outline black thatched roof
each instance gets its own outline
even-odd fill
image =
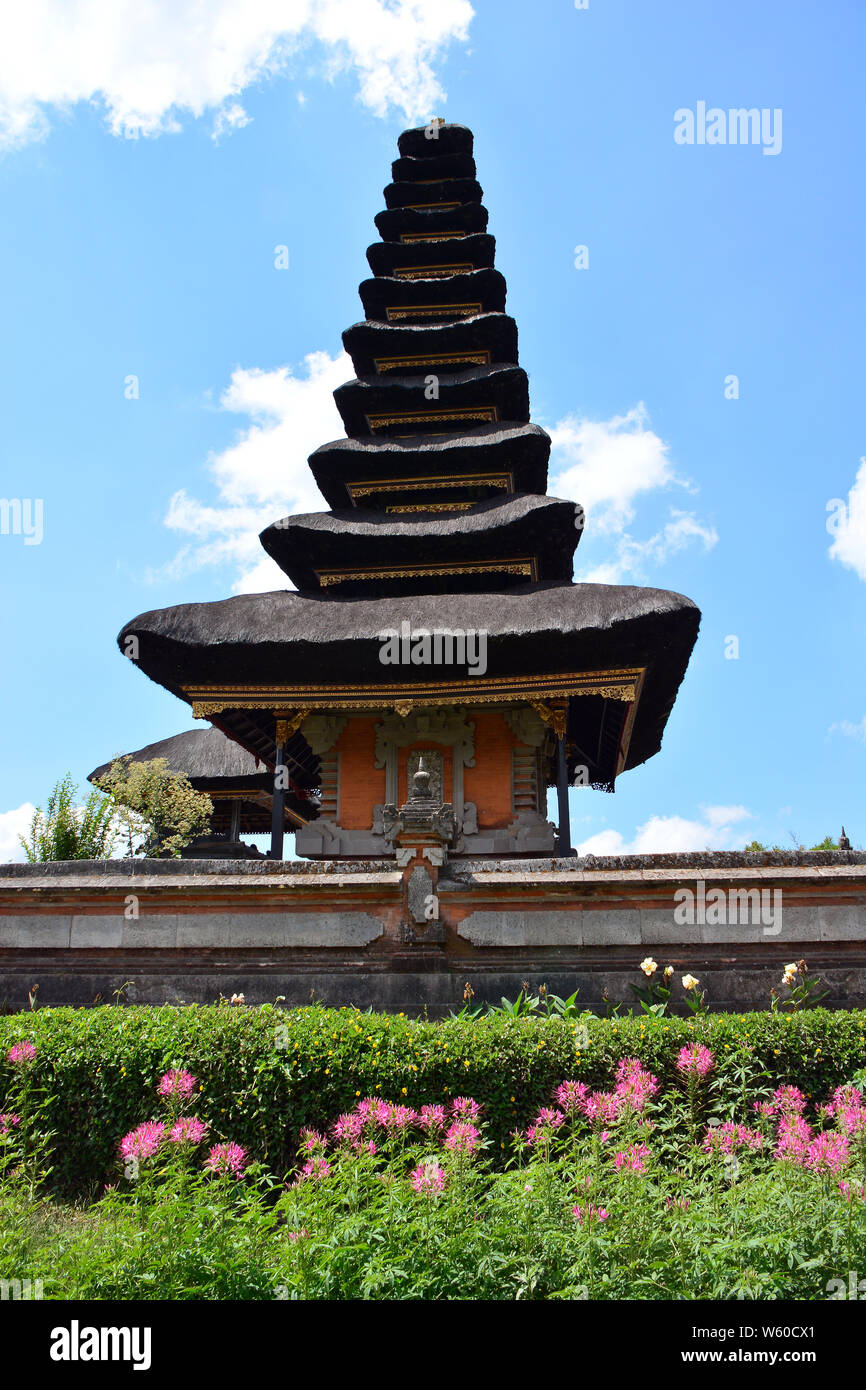
[[[386,209],[403,208],[415,205],[455,201],[462,203],[481,203],[483,196],[483,191],[479,183],[473,178],[448,177],[437,182],[419,184],[415,181],[395,182],[386,186],[383,192]]]
[[[400,242],[375,242],[366,249],[367,260],[374,275],[392,276],[403,270],[413,271],[422,267],[467,266],[471,269],[480,269],[494,266],[495,240],[491,235],[478,233],[458,238],[450,238],[433,242],[404,243]]]
[[[337,571],[371,571],[370,576],[340,582],[339,594],[364,596],[372,579],[378,593],[429,593],[510,588],[522,584],[529,577],[545,580],[570,579],[573,571],[573,553],[582,533],[575,526],[575,504],[544,496],[525,494],[482,502],[465,511],[395,515],[358,509],[288,516],[265,529],[260,538],[265,549],[300,590],[326,586],[322,576]],[[420,566],[454,566],[533,560],[535,572],[509,573],[505,567],[468,574],[459,572],[387,577],[381,571],[413,569]]]
[[[230,801],[221,799],[232,794],[242,801],[241,829],[245,833],[255,833],[271,829],[269,803],[273,785],[273,774],[262,761],[217,728],[209,727],[190,730],[152,743],[123,756],[137,763],[165,758],[170,772],[186,776],[195,789],[219,797],[214,803],[213,829],[222,830],[228,825],[231,815]],[[316,817],[316,804],[290,791],[286,795],[287,825],[295,825],[299,816],[305,821]],[[110,771],[112,763],[107,761],[88,774],[88,781],[94,783]]]
[[[545,494],[547,482],[547,466],[551,444],[550,438],[542,428],[530,423],[517,426],[494,424],[455,434],[398,439],[342,439],[323,445],[309,457],[309,464],[321,492],[332,508],[339,509],[353,503],[350,485],[368,480],[410,480],[443,476],[458,479],[467,475],[501,475],[510,479],[510,491]],[[369,500],[356,495],[357,506],[417,502],[420,494],[408,488],[404,491],[382,491]],[[464,488],[445,488],[440,491],[425,490],[429,499],[453,498],[469,500],[474,494]],[[488,495],[497,491],[490,485]]]
[[[398,138],[398,149],[401,156],[424,159],[453,154],[472,154],[474,143],[473,132],[467,127],[460,124],[444,122],[434,131],[431,125],[407,129]]]
[[[406,182],[425,181],[429,179],[473,179],[476,174],[476,164],[471,154],[463,152],[455,152],[447,154],[434,153],[421,158],[409,155],[403,156],[392,162],[391,168],[393,183]],[[427,141],[431,148],[439,148],[434,141]]]
[[[387,241],[398,241],[405,235],[437,236],[457,232],[474,233],[486,231],[488,220],[488,210],[481,203],[466,203],[455,208],[441,207],[423,211],[408,209],[385,209],[376,215],[374,222],[383,239]]]
[[[191,701],[183,687],[216,685],[332,683],[349,691],[362,684],[419,683],[431,680],[431,668],[381,664],[382,633],[408,621],[414,629],[464,629],[487,632],[487,676],[537,675],[643,667],[647,670],[625,767],[635,766],[659,750],[662,733],[696,639],[700,615],[695,605],[682,595],[657,589],[595,584],[551,583],[501,593],[430,595],[347,601],[293,592],[242,595],[216,603],[186,604],[142,614],[124,627],[118,639],[122,651],[129,636],[138,637],[140,669],[172,692]]]
[[[506,282],[501,273],[490,267],[444,278],[411,280],[381,276],[365,279],[359,286],[359,293],[367,321],[397,322],[395,315],[432,306],[448,306],[454,303],[479,305],[475,312],[504,312],[506,299]]]
[[[194,784],[204,781],[230,781],[235,784],[239,779],[264,777],[266,786],[273,780],[264,764],[244,748],[215,728],[200,728],[187,731],[152,743],[126,755],[136,763],[166,758],[171,772],[186,775]],[[94,769],[87,777],[91,783],[110,772],[111,762],[107,762]]]
[[[382,434],[432,433],[439,429],[453,430],[455,424],[446,417],[456,411],[465,414],[465,424],[482,423],[477,414],[492,416],[487,423],[502,421],[524,423],[529,422],[529,393],[527,376],[521,367],[500,363],[496,366],[472,367],[455,373],[440,369],[434,373],[437,385],[435,397],[430,399],[427,388],[428,376],[414,374],[365,377],[348,382],[335,389],[334,397],[348,434],[358,438],[371,433]]]
[[[388,372],[381,364],[400,357],[432,362],[430,369],[448,370],[440,359],[458,354],[484,353],[490,363],[518,363],[517,328],[514,318],[500,313],[484,313],[449,323],[421,324],[392,324],[370,321],[357,322],[343,332],[343,343],[353,362],[357,374],[361,377]],[[420,370],[417,365],[411,369],[396,367],[394,371]],[[412,252],[413,247],[401,245],[400,250]]]

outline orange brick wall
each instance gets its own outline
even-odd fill
[[[379,716],[357,716],[350,719],[336,745],[340,758],[340,785],[339,824],[347,829],[369,829],[373,819],[373,807],[385,801],[385,768],[375,768],[375,728]]]
[[[464,770],[464,792],[466,800],[474,802],[477,806],[479,827],[506,827],[513,819],[511,792],[511,751],[518,743],[500,712],[478,713],[470,715],[475,724],[475,765]]]
[[[477,805],[479,827],[506,827],[513,819],[511,792],[511,752],[518,744],[501,713],[473,713],[470,717],[475,725],[475,766],[464,769],[464,797]],[[351,717],[336,746],[340,759],[340,824],[347,829],[368,829],[372,823],[374,806],[385,801],[385,770],[375,768],[375,727],[379,717],[374,715]],[[439,747],[444,756],[444,800],[453,800],[452,751],[427,736],[408,748],[398,750],[398,804],[402,804],[408,796],[406,772],[408,757],[413,748]]]

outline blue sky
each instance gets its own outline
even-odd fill
[[[620,779],[616,795],[573,791],[574,841],[594,850],[732,848],[750,839],[811,844],[844,823],[855,845],[866,844],[866,432],[862,421],[865,12],[856,3],[696,6],[692,0],[591,0],[587,11],[563,0],[439,0],[212,1],[204,27],[195,28],[192,3],[42,3],[0,18],[0,285],[6,330],[0,339],[0,494],[43,501],[42,543],[0,533],[2,603],[0,854],[15,855],[15,836],[58,778],[191,726],[187,708],[122,659],[113,642],[121,624],[142,610],[282,585],[254,538],[264,524],[289,510],[322,509],[304,461],[314,446],[343,434],[329,392],[353,373],[341,356],[340,331],[362,315],[356,293],[400,130],[439,114],[469,125],[531,392],[532,417],[554,435],[550,491],[588,506],[576,575],[685,592],[703,610],[702,632],[658,757]],[[706,107],[781,110],[781,147],[675,143],[675,111]],[[278,245],[289,247],[289,270],[274,268]],[[588,247],[588,268],[575,268],[575,247]]]

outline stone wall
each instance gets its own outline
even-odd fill
[[[120,997],[131,1002],[212,1002],[221,994],[243,993],[250,1004],[284,996],[291,1005],[316,1000],[438,1015],[460,1007],[467,980],[477,1000],[515,997],[524,981],[564,996],[579,988],[581,1002],[603,1009],[605,997],[633,1002],[629,984],[643,984],[638,963],[647,955],[675,967],[675,998],[683,972],[698,976],[714,1008],[765,1008],[787,962],[803,958],[829,989],[828,1006],[856,1007],[866,1004],[866,854],[834,853],[657,855],[611,858],[450,861],[439,872],[430,924],[420,925],[408,906],[409,867],[397,868],[395,860],[294,862],[242,861],[116,861],[0,866],[0,1008],[26,1008],[29,987],[38,982],[40,1004],[88,1004]]]

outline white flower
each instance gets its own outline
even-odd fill
[[[674,972],[674,966],[669,965],[664,968],[664,972],[663,972],[665,979],[670,979]]]
[[[789,963],[784,968],[782,983],[788,986],[793,984],[796,978],[798,972],[796,963]]]
[[[647,957],[640,963],[640,968],[647,978],[650,978],[656,971],[658,967],[656,961],[651,957]]]
[[[694,990],[698,986],[700,982],[697,978],[690,974],[687,974],[682,977],[682,985],[685,990],[689,991]]]
[[[245,997],[243,993],[231,995],[230,1004],[233,1005],[241,1005],[245,1003]]]

